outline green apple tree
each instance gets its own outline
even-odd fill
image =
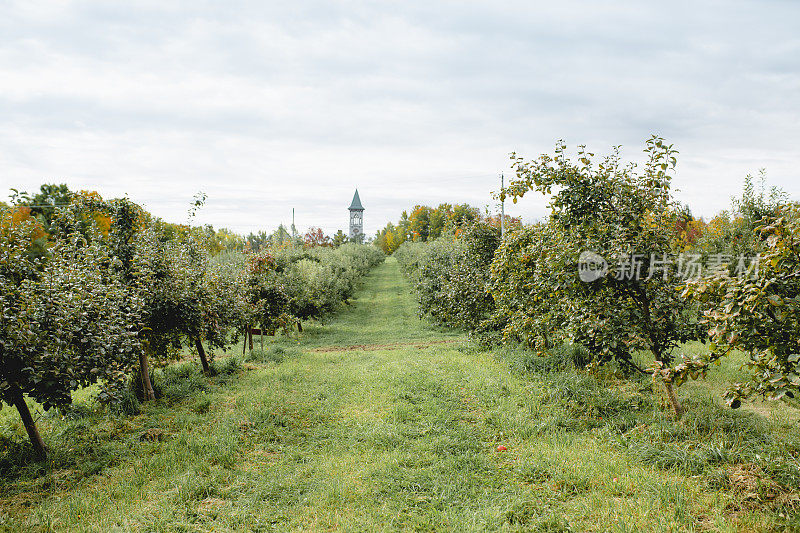
[[[48,409],[70,403],[72,391],[100,381],[107,385],[120,382],[130,366],[131,355],[141,350],[135,327],[138,319],[138,302],[131,300],[123,284],[107,267],[115,261],[98,239],[87,239],[80,233],[73,233],[52,243],[46,257],[31,262],[27,253],[30,229],[27,223],[3,228],[0,244],[0,292],[3,301],[0,317],[0,396],[6,403],[16,406],[38,458],[46,458],[46,449],[24,397],[29,397]]]
[[[596,163],[594,155],[579,147],[576,162],[568,157],[565,143],[558,143],[554,156],[544,155],[530,162],[512,153],[512,164],[517,176],[500,194],[501,199],[509,197],[515,202],[532,189],[550,196],[548,228],[538,231],[535,242],[527,245],[528,251],[516,256],[524,262],[529,262],[528,271],[544,274],[525,281],[526,299],[547,310],[544,316],[550,327],[539,318],[529,325],[537,335],[542,335],[546,329],[570,341],[582,344],[593,353],[597,364],[615,360],[631,368],[639,368],[633,356],[637,350],[647,350],[653,355],[653,375],[662,379],[669,400],[677,416],[683,413],[676,396],[670,374],[662,375],[661,367],[672,362],[675,349],[680,343],[701,337],[702,329],[698,327],[696,304],[682,295],[681,263],[675,260],[681,251],[675,228],[679,209],[671,195],[672,173],[676,164],[676,150],[655,135],[646,142],[646,161],[641,169],[633,164],[622,164],[618,149]],[[588,252],[594,260],[607,262],[607,273],[583,281],[578,274],[579,266]],[[504,265],[494,265],[494,272],[503,275]],[[502,261],[508,252],[500,249],[497,261]],[[495,285],[495,292],[503,292],[503,285]]]

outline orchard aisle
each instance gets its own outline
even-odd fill
[[[401,274],[397,261],[390,256],[385,262],[376,268],[365,278],[363,287],[349,305],[329,323],[322,325],[313,325],[305,329],[301,344],[303,348],[313,348],[334,346],[375,345],[401,343],[463,339],[463,335],[446,329],[433,327],[428,322],[419,319],[416,300],[408,283]]]
[[[97,440],[81,446],[124,446],[116,463],[75,484],[60,481],[63,471],[54,472],[46,486],[35,482],[10,496],[0,495],[0,531],[370,531],[393,530],[456,531],[517,530],[592,530],[691,529],[695,513],[702,513],[706,524],[719,523],[723,503],[706,494],[694,480],[630,462],[596,432],[577,430],[567,414],[542,399],[551,393],[543,383],[518,377],[491,352],[477,350],[460,334],[436,328],[417,318],[415,300],[393,257],[370,273],[353,304],[326,326],[309,325],[301,338],[271,342],[265,354],[256,353],[232,378],[169,408],[158,402],[145,406],[142,415],[81,429]],[[164,438],[145,442],[138,436],[146,428],[157,428]]]
[[[504,429],[518,413],[523,388],[491,355],[470,350],[463,334],[437,328],[418,318],[415,297],[392,257],[366,278],[364,286],[351,306],[326,326],[308,327],[300,343],[281,343],[270,348],[287,359],[265,372],[263,409],[249,419],[260,429],[245,448],[250,450],[242,464],[260,465],[249,484],[270,487],[269,498],[261,499],[257,514],[281,528],[304,530],[372,530],[386,528],[456,530],[501,526],[509,509],[520,497],[521,485],[514,481],[508,456],[495,451],[500,442],[510,443]]]

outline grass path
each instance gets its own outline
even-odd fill
[[[382,345],[396,343],[415,343],[464,338],[460,334],[447,329],[437,328],[418,318],[416,302],[407,283],[401,275],[396,261],[391,258],[371,273],[367,278],[363,288],[351,301],[350,305],[332,321],[323,325],[309,325],[305,330],[301,343],[303,348],[361,345]]]
[[[272,342],[260,361],[247,363],[237,379],[170,407],[158,401],[132,420],[96,422],[82,430],[94,433],[98,446],[107,441],[124,442],[127,453],[92,476],[71,477],[68,468],[51,472],[48,477],[20,480],[17,489],[0,497],[0,529],[19,531],[53,530],[98,531],[485,531],[551,531],[730,530],[758,527],[743,510],[735,528],[730,521],[725,493],[708,492],[697,479],[657,470],[628,459],[614,448],[600,430],[574,431],[562,412],[541,402],[540,385],[509,372],[508,366],[489,353],[471,348],[462,335],[430,326],[417,318],[415,301],[394,260],[389,259],[368,277],[361,292],[348,309],[324,326],[308,325],[301,339]],[[157,427],[170,437],[163,441],[141,441],[138,437],[147,427]],[[49,435],[64,427],[54,424]]]

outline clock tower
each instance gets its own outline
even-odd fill
[[[356,190],[353,199],[349,208],[349,238],[351,241],[360,243],[363,242],[364,237],[363,230],[363,213],[364,209],[361,203],[357,189]]]

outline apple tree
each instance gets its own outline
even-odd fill
[[[676,379],[684,380],[705,372],[710,364],[735,349],[743,351],[749,355],[748,365],[753,372],[748,382],[734,384],[725,395],[731,407],[738,407],[742,399],[752,395],[759,395],[774,400],[791,398],[800,393],[800,206],[793,204],[778,208],[775,218],[763,217],[758,229],[763,241],[760,256],[733,275],[725,271],[690,284],[686,292],[704,303],[704,315],[709,325],[710,349],[709,356],[683,360],[673,369]]]
[[[32,261],[27,254],[30,242],[26,234],[30,232],[29,222],[20,225],[4,227],[0,241],[0,292],[3,301],[0,316],[0,399],[17,408],[38,458],[46,458],[46,449],[25,399],[29,397],[48,409],[70,403],[72,391],[100,381],[107,385],[120,382],[130,367],[131,356],[140,350],[140,342],[136,334],[139,303],[131,299],[120,279],[107,268],[115,261],[98,239],[88,240],[80,233],[73,233],[52,243],[47,256]]]
[[[531,279],[526,298],[534,298],[550,311],[545,316],[552,320],[549,329],[569,340],[584,345],[600,363],[615,360],[632,368],[638,367],[633,355],[638,350],[650,351],[654,359],[653,373],[663,381],[667,395],[677,416],[683,412],[675,394],[671,377],[662,375],[659,369],[672,361],[675,349],[680,343],[700,337],[702,330],[698,327],[696,304],[681,295],[680,264],[675,260],[681,250],[675,229],[679,210],[671,195],[671,181],[676,162],[676,150],[655,135],[646,142],[644,168],[622,163],[618,149],[597,163],[593,155],[580,146],[576,161],[571,160],[563,143],[558,143],[554,156],[544,155],[530,162],[512,153],[516,178],[500,194],[501,200],[509,196],[515,202],[529,191],[534,190],[550,196],[548,230],[540,235],[544,240],[534,243],[526,261],[541,262],[537,268],[545,274],[541,279]],[[593,279],[583,281],[578,275],[579,264],[588,251],[599,261],[606,262],[607,271]],[[531,324],[540,334],[546,325],[541,323]]]

